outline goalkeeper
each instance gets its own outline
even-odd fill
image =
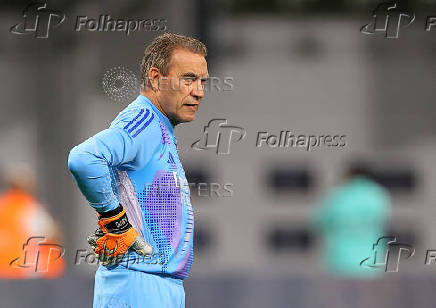
[[[117,116],[110,126],[71,150],[68,165],[81,191],[97,213],[98,229],[88,240],[101,262],[95,276],[94,299],[94,308],[109,307],[136,307],[159,308],[185,307],[185,296],[182,279],[187,278],[193,261],[193,235],[194,223],[188,183],[178,155],[174,127],[179,123],[192,121],[204,95],[204,83],[208,77],[207,63],[205,59],[207,52],[205,45],[194,38],[168,33],[157,37],[146,47],[141,66],[141,94]]]

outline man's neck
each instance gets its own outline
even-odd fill
[[[148,98],[156,107],[160,112],[168,118],[171,124],[175,127],[178,124],[176,123],[175,123],[170,119],[161,106],[158,99],[157,99],[156,95],[153,91],[149,90],[145,90],[147,91],[140,91],[140,94]]]
[[[163,114],[168,117],[161,106],[154,92],[150,91],[146,90],[148,91],[141,91],[140,94],[148,98],[162,113]]]

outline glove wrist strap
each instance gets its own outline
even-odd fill
[[[108,233],[119,234],[124,233],[132,227],[128,220],[127,214],[125,209],[120,205],[119,207],[111,211],[104,213],[104,216],[100,214],[98,224],[104,233]]]
[[[105,212],[98,212],[98,215],[99,219],[102,218],[108,218],[113,217],[121,213],[124,209],[122,205],[120,204],[118,207],[112,210]]]

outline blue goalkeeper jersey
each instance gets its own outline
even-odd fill
[[[167,117],[145,96],[140,95],[117,116],[108,129],[103,130],[72,149],[69,158],[69,168],[79,187],[93,208],[101,212],[113,209],[122,204],[126,210],[130,222],[153,248],[153,254],[149,257],[141,257],[131,250],[119,265],[135,270],[151,273],[162,274],[181,279],[187,278],[193,261],[193,240],[194,220],[190,197],[189,186],[177,150],[177,143],[174,133],[174,128]]]

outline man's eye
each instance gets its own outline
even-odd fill
[[[203,85],[209,82],[209,78],[202,78],[200,79],[201,81],[202,86]]]
[[[184,80],[189,83],[193,83],[191,82],[195,81],[196,78],[194,77],[184,77]]]

